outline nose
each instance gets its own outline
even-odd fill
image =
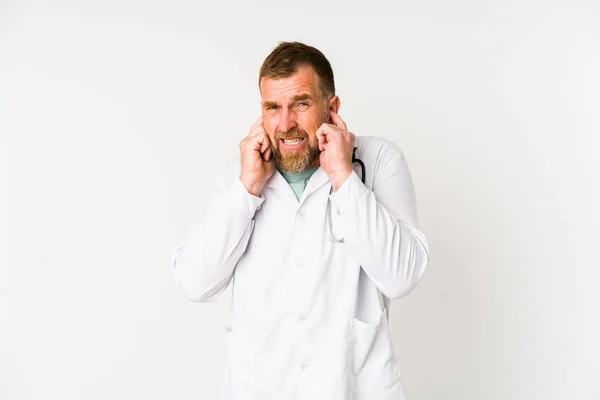
[[[284,109],[280,115],[279,126],[279,132],[287,132],[297,127],[298,125],[296,121],[296,116],[294,112],[288,109]]]

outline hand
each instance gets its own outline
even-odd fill
[[[337,191],[339,188],[352,172],[352,156],[355,140],[355,135],[347,130],[346,124],[337,113],[331,111],[332,124],[323,123],[318,129],[316,134],[321,152],[320,157],[320,164],[328,176],[333,186],[333,190]]]
[[[264,186],[275,170],[275,162],[272,156],[271,142],[262,125],[262,116],[251,126],[249,135],[240,142],[240,148],[242,172],[241,171],[240,179],[249,193],[255,196],[259,196]]]

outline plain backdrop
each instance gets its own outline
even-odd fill
[[[320,48],[332,62],[341,103],[340,114],[354,134],[383,136],[394,141],[406,154],[416,187],[421,227],[430,242],[431,262],[420,286],[408,297],[392,302],[391,327],[408,400],[600,400],[599,246],[600,4],[596,1],[490,1],[314,2],[204,3],[200,1],[0,1],[0,177],[1,181],[0,356],[0,400],[217,399],[223,368],[221,332],[228,306],[227,294],[213,304],[190,304],[178,293],[171,271],[172,252],[206,212],[212,178],[259,115],[258,69],[269,52],[282,40],[299,40]]]

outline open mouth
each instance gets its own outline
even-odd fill
[[[287,147],[295,147],[299,146],[303,144],[305,140],[304,138],[297,138],[293,139],[280,139],[280,144],[281,144]]]

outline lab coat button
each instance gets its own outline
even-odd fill
[[[307,265],[303,263],[298,263],[297,266],[297,268],[302,269],[304,269]]]
[[[306,214],[302,212],[301,212],[299,213],[298,214],[298,219],[303,220],[306,218]]]
[[[300,367],[302,370],[306,370],[308,368],[308,364],[304,364],[304,363],[300,365]]]
[[[306,316],[302,315],[301,314],[298,318],[298,321],[302,321],[301,322],[306,320],[307,318]]]

